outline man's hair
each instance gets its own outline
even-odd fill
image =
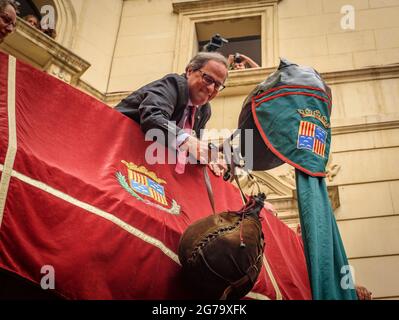
[[[17,1],[13,0],[0,0],[0,12],[4,12],[5,8],[8,6],[6,5],[11,5],[15,10],[18,15],[19,13],[19,8],[20,4]]]
[[[221,63],[226,66],[227,69],[228,67],[228,63],[226,58],[221,54],[217,52],[200,52],[195,56],[193,57],[186,67],[185,71],[187,72],[190,67],[193,71],[201,69],[208,61],[215,61]]]

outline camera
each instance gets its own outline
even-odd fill
[[[234,56],[234,63],[241,63],[243,61],[241,55],[239,53],[235,53]]]
[[[220,34],[215,34],[210,40],[210,42],[203,47],[203,51],[210,52],[214,52],[221,48],[223,44],[224,43],[228,43],[228,40],[220,36]]]

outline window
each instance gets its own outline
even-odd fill
[[[277,3],[281,0],[265,0],[259,1],[253,0],[239,1],[235,0],[213,1],[208,0],[188,1],[177,0],[173,2],[174,12],[179,14],[179,21],[177,39],[175,50],[174,72],[182,72],[192,56],[202,49],[203,45],[209,42],[210,38],[217,33],[230,41],[220,51],[226,55],[238,52],[247,55],[264,68],[271,68],[278,65],[277,8]]]
[[[214,21],[209,21],[196,23],[196,30],[198,41],[198,51],[201,51],[204,46],[209,43],[210,39],[216,34],[221,34],[219,35],[228,40],[228,43],[224,43],[218,51],[227,57],[231,54],[235,54],[237,52],[246,55],[255,61],[258,65],[262,65],[261,40],[261,16],[256,16],[252,17]]]
[[[18,14],[22,17],[24,17],[28,15],[35,15],[39,20],[41,16],[40,13],[40,8],[38,9],[32,0],[21,0],[17,1],[20,3],[20,10],[19,8],[20,14]]]

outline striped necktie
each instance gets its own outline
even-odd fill
[[[186,118],[184,122],[183,128],[185,132],[191,135],[191,132],[193,128],[195,112],[196,107],[190,105],[186,108],[188,108],[188,112]],[[177,155],[177,163],[175,169],[176,173],[181,174],[183,174],[185,170],[185,166],[188,156],[188,151],[183,152],[178,150]]]

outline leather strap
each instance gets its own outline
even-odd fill
[[[240,184],[238,177],[235,173],[234,171],[233,176],[235,181],[239,189],[243,203],[244,205],[248,203],[248,200],[243,191]]]
[[[238,280],[230,284],[224,291],[222,295],[219,299],[220,300],[227,300],[228,297],[231,292],[240,288],[244,286],[249,282],[253,285],[254,285],[257,279],[258,271],[259,271],[257,267],[256,266],[257,261],[254,265],[250,266],[246,272],[246,274]],[[258,261],[261,256],[259,256],[257,260]]]
[[[209,200],[211,205],[213,214],[216,214],[215,208],[215,204],[213,191],[208,171],[207,166],[206,164],[204,167],[204,178]],[[248,200],[246,196],[241,187],[238,177],[235,172],[235,168],[234,167],[232,168],[233,172],[233,177],[239,189],[242,200],[244,205],[247,204]]]
[[[215,208],[215,204],[213,192],[211,183],[208,171],[207,165],[204,165],[204,177],[205,183],[207,190],[208,196],[212,209],[213,214],[216,214]]]

